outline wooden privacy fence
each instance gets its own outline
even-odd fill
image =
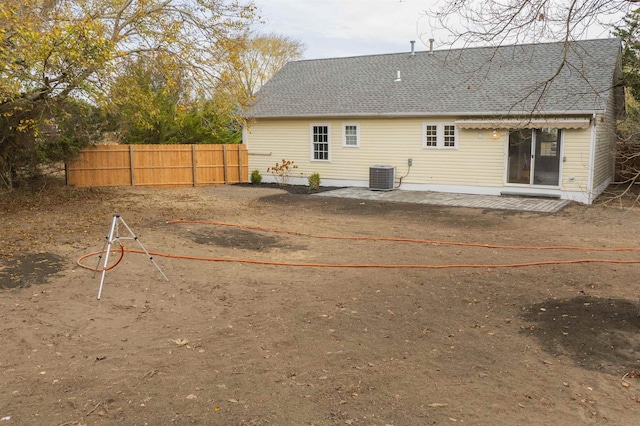
[[[203,186],[219,184],[248,182],[248,159],[245,145],[227,144],[183,145],[107,145],[84,148],[76,158],[66,164],[66,175],[67,185],[80,187],[113,186],[144,186],[167,187]]]

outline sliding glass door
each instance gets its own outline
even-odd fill
[[[530,177],[532,154],[532,130],[528,129],[523,129],[519,130],[514,130],[509,133],[508,160],[508,171],[507,182],[518,184],[530,184]]]
[[[507,183],[516,184],[548,186],[559,186],[560,178],[560,162],[561,130],[552,128],[542,129],[522,129],[510,131],[508,145]]]

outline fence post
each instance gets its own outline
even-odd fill
[[[227,167],[228,169],[227,156],[227,149],[226,151],[227,145],[225,144],[223,144],[223,161],[224,179],[224,183],[227,184],[228,182],[228,172]]]
[[[131,182],[131,186],[135,186],[135,178],[134,171],[135,173],[134,160],[134,152],[133,145],[129,144],[130,162],[130,166]]]
[[[193,187],[197,187],[197,160],[196,145],[192,143],[192,159],[193,179]]]
[[[238,160],[239,178],[239,183],[242,183],[243,165],[243,160],[242,144],[238,144],[238,156],[239,162]]]

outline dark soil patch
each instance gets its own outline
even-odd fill
[[[239,248],[244,249],[258,251],[277,245],[277,238],[270,236],[261,235],[255,232],[239,229],[224,229],[212,231],[191,231],[189,235],[190,239],[199,244],[217,245],[223,247]]]
[[[234,228],[229,228],[225,229],[192,231],[188,234],[190,239],[199,244],[216,245],[222,247],[250,250],[253,251],[263,251],[275,248],[293,248],[290,245],[284,242],[279,238],[269,235],[265,235],[259,232],[252,231]]]
[[[26,287],[32,284],[41,284],[45,283],[55,274],[60,271],[64,263],[63,259],[59,256],[48,253],[26,253],[13,256],[6,256],[0,257],[0,289]]]
[[[578,365],[593,370],[600,370],[621,376],[626,372],[638,368],[638,353],[640,353],[640,305],[634,301],[581,296],[567,300],[549,300],[533,305],[523,316],[526,320],[534,322],[527,332],[538,338],[545,350],[555,356],[565,355],[571,357]]]

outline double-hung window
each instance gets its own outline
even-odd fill
[[[456,124],[448,123],[423,123],[423,148],[436,148],[453,149],[457,148],[458,138]]]
[[[311,124],[311,159],[315,160],[330,161],[330,124]]]
[[[438,126],[435,124],[431,124],[425,123],[423,131],[423,135],[424,139],[423,146],[426,147],[437,147],[437,140]]]
[[[360,143],[359,124],[357,123],[343,123],[343,144],[342,142],[343,147],[359,147]]]

